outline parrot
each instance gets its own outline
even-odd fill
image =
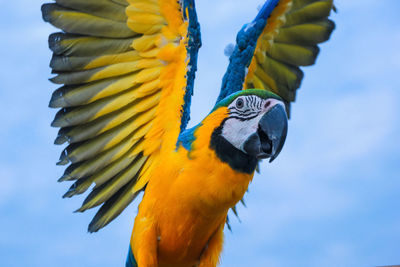
[[[49,35],[49,47],[53,54],[50,63],[54,76],[50,81],[61,86],[52,93],[49,107],[59,109],[50,125],[60,129],[54,143],[60,145],[66,144],[57,165],[67,166],[59,182],[68,181],[73,183],[63,197],[68,198],[90,191],[77,213],[100,207],[87,228],[90,233],[96,232],[110,223],[143,191],[143,196],[134,219],[126,263],[126,267],[215,267],[220,263],[228,214],[243,198],[262,160],[273,161],[280,154],[286,139],[292,103],[305,75],[300,67],[313,65],[319,53],[319,44],[328,40],[336,26],[330,17],[335,8],[332,0],[268,0],[263,3],[254,19],[241,28],[229,54],[228,68],[223,78],[215,105],[205,118],[193,127],[187,128],[190,117],[190,107],[197,67],[198,52],[202,44],[200,29],[194,0],[56,0],[41,6],[43,19],[61,31]]]

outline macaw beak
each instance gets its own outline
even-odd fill
[[[282,149],[286,139],[288,127],[288,121],[287,116],[285,110],[283,106],[278,104],[273,107],[260,119],[257,132],[251,135],[245,142],[243,146],[244,151],[248,154],[254,156],[258,159],[270,158],[270,163],[278,156]]]

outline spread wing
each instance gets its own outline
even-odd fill
[[[68,144],[60,158],[59,165],[69,165],[60,181],[75,181],[64,197],[71,197],[85,192],[94,184],[93,188],[78,211],[82,211],[102,205],[89,226],[89,232],[97,231],[118,216],[146,185],[149,179],[147,174],[159,157],[161,150],[174,150],[180,132],[184,130],[189,119],[189,109],[197,60],[197,52],[200,46],[200,34],[193,0],[178,1],[172,0],[57,0],[53,3],[42,5],[43,19],[63,31],[49,35],[49,45],[53,53],[50,65],[56,75],[51,81],[62,86],[54,92],[49,107],[60,108],[51,126],[61,128],[55,142],[57,144]]]
[[[230,58],[230,64],[226,73],[220,95],[219,100],[236,91],[249,88],[256,88],[270,90],[283,98],[289,106],[290,102],[295,101],[296,91],[299,87],[304,76],[300,66],[309,66],[314,64],[319,52],[318,44],[328,40],[335,27],[334,23],[328,19],[333,8],[333,0],[267,0],[254,21],[244,27],[238,35],[236,48]]]

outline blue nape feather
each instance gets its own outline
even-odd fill
[[[244,25],[238,34],[236,40],[237,43],[233,52],[229,59],[230,61],[226,74],[224,76],[220,93],[216,103],[225,98],[225,97],[242,89],[246,74],[247,69],[251,63],[257,43],[259,37],[263,31],[266,25],[268,17],[269,17],[273,10],[279,2],[279,0],[268,0],[263,6],[256,17],[251,23]]]

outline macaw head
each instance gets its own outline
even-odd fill
[[[253,172],[257,163],[259,160],[269,158],[271,163],[278,156],[282,149],[286,138],[288,126],[288,120],[284,103],[280,97],[268,91],[259,89],[248,89],[233,94],[229,96],[217,103],[213,111],[223,108],[227,109],[227,115],[220,125],[214,131],[212,135],[210,147],[214,149],[219,157],[236,169],[247,172]]]

